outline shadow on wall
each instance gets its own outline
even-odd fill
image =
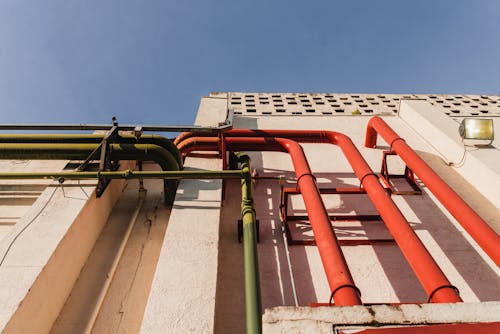
[[[420,187],[425,190],[422,196],[403,196],[404,200],[415,214],[416,220],[412,221],[413,227],[426,244],[433,243],[437,245],[439,250],[432,252],[439,264],[446,268],[445,272],[453,285],[467,285],[470,291],[462,291],[462,296],[465,301],[474,301],[474,296],[481,301],[495,301],[500,300],[500,278],[475,250],[464,236],[462,232],[457,229],[450,220],[432,200],[429,196],[426,187],[420,183]],[[454,190],[485,220],[498,228],[500,224],[500,211],[457,173],[451,168],[445,165],[439,157],[425,152],[416,151],[444,180]],[[460,284],[460,276],[464,283]],[[459,277],[454,282],[453,277]]]

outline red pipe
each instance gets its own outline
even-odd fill
[[[339,146],[348,160],[367,193],[416,275],[429,296],[429,301],[438,302],[458,302],[462,301],[456,290],[448,280],[397,207],[380,184],[377,177],[370,168],[353,143],[350,138],[340,133],[329,131],[279,130],[262,130],[234,129],[225,133],[228,144],[234,141],[233,136],[244,137],[248,140],[252,137],[260,136],[273,137],[277,136],[290,138],[301,142],[328,143],[334,144]],[[252,144],[238,147],[228,147],[232,150],[256,150],[260,151],[267,150],[264,145],[254,148]],[[207,138],[190,138],[203,143]]]
[[[461,225],[486,253],[499,267],[500,265],[500,236],[452,189],[423,161],[405,142],[396,132],[379,117],[373,117],[369,122],[367,127],[365,143],[365,147],[376,147],[377,135],[379,133],[382,137],[420,179]]]
[[[346,136],[339,133],[328,131],[250,130],[237,129],[226,132],[228,145],[235,140],[231,136],[253,137],[258,136],[279,136],[292,138],[303,142],[330,143],[339,145],[353,168],[357,176],[394,237],[404,255],[407,259],[427,293],[430,301],[439,302],[457,302],[461,301],[455,289],[451,285],[401,213],[382,187],[378,181],[378,177],[374,174],[350,139]],[[262,145],[254,148],[253,144],[234,147],[230,145],[229,149],[233,150],[277,150],[271,146],[267,149]],[[187,142],[209,143],[214,144],[216,138],[189,138]]]
[[[246,151],[284,151],[288,152],[292,160],[297,180],[298,186],[302,195],[306,209],[315,238],[335,304],[336,306],[360,305],[359,289],[355,286],[338,241],[332,229],[328,214],[323,202],[315,180],[301,146],[296,142],[288,139],[278,138],[227,138],[228,149],[235,151],[243,150]]]

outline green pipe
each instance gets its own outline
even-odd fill
[[[241,163],[241,170],[209,171],[211,170],[193,171],[133,171],[129,170],[121,171],[86,172],[14,172],[0,173],[0,179],[37,179],[41,178],[68,179],[94,179],[98,178],[111,179],[212,179],[241,178],[241,190],[242,194],[241,211],[243,227],[243,239],[245,290],[246,324],[246,333],[260,334],[262,330],[261,316],[262,312],[260,290],[260,283],[258,265],[257,240],[256,215],[253,205],[252,186],[252,179],[249,161],[249,157],[244,154],[239,154],[238,158]]]
[[[6,143],[1,145],[0,152],[0,159],[46,160],[84,160],[100,146],[97,143],[89,144],[37,143],[20,143],[18,144]],[[182,168],[177,162],[170,152],[157,145],[149,144],[109,144],[111,160],[150,160],[154,161],[164,170],[178,170]],[[173,190],[176,188],[177,182],[172,180],[164,180],[164,186],[165,202],[170,203],[173,199],[174,194]]]
[[[234,170],[214,171],[210,170],[194,171],[188,171],[184,170],[180,171],[140,171],[125,170],[121,171],[85,172],[0,172],[0,179],[46,179],[50,178],[57,179],[62,178],[68,180],[95,179],[101,178],[106,179],[224,179],[228,178],[240,179],[244,176],[242,170]]]
[[[13,143],[11,144],[31,143],[76,144],[96,143],[99,144],[103,139],[106,134],[25,134],[0,134],[0,143]],[[143,134],[138,138],[133,135],[120,135],[114,139],[114,142],[121,144],[153,144],[162,147],[173,155],[176,160],[178,165],[182,167],[182,158],[179,151],[172,141],[162,136]]]
[[[241,181],[242,189],[242,198],[241,209],[243,228],[244,269],[245,283],[246,326],[246,333],[258,334],[262,333],[262,329],[261,316],[262,312],[260,288],[260,282],[258,266],[257,239],[256,216],[253,204],[251,175],[249,159],[248,155],[244,154],[237,154],[241,165],[241,169],[243,176]]]

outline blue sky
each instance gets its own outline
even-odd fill
[[[0,0],[0,123],[108,123],[114,114],[121,123],[192,124],[200,97],[215,91],[405,93],[469,93],[500,94],[500,1],[372,1],[283,1],[279,0],[229,1],[224,0],[174,1],[32,0]]]

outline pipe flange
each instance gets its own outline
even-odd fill
[[[446,288],[451,288],[459,295],[460,293],[457,287],[456,287],[452,285],[442,285],[433,290],[429,295],[428,300],[427,298],[427,303],[431,303],[432,301],[433,296],[440,290]]]
[[[360,180],[360,188],[362,187],[364,179],[369,176],[372,176],[370,175],[377,177],[378,179],[378,175],[376,173],[370,172],[372,173],[368,173],[363,176]]]
[[[398,137],[391,141],[390,146],[391,151],[393,150],[393,146],[395,142],[400,140],[406,143],[405,139],[404,139],[400,137]]]
[[[355,290],[359,297],[361,297],[361,293],[360,289],[356,286],[352,284],[343,284],[345,285],[341,285],[332,291],[329,300],[329,306],[333,306],[332,301],[337,291],[343,288],[350,287],[348,288],[352,288]]]

